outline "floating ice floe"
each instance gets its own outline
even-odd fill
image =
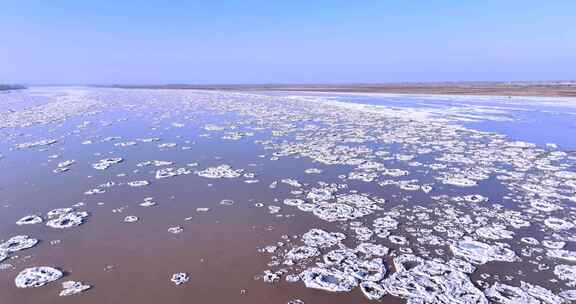
[[[487,239],[497,240],[504,239],[512,239],[514,235],[514,232],[505,229],[505,227],[500,225],[492,225],[494,226],[481,227],[476,230],[476,234],[481,237]]]
[[[58,163],[57,168],[53,170],[53,172],[58,173],[65,172],[69,170],[71,165],[72,165],[76,162],[73,160],[68,160]]]
[[[197,175],[202,177],[215,179],[222,178],[236,178],[240,176],[242,171],[243,170],[234,170],[228,165],[224,164],[216,167],[210,167],[205,169],[201,171],[197,171],[196,173]]]
[[[316,267],[304,270],[300,275],[302,280],[306,287],[323,290],[331,292],[349,292],[359,284],[355,278],[340,271]]]
[[[382,285],[375,282],[369,281],[364,281],[359,284],[360,287],[363,294],[370,300],[378,300],[380,299],[387,294],[387,293],[383,286]]]
[[[144,199],[144,202],[140,203],[140,206],[145,207],[152,207],[156,205],[156,202],[155,202],[153,197],[148,197]]]
[[[168,232],[175,234],[178,234],[184,231],[182,227],[178,226],[174,226],[176,227],[172,227],[168,228]]]
[[[271,270],[266,270],[263,275],[262,278],[264,282],[269,283],[274,283],[278,281],[281,277],[282,273],[281,271],[275,272],[269,271]]]
[[[36,245],[39,241],[26,235],[18,235],[13,237],[0,244],[0,252],[6,252],[4,253],[14,252],[22,250],[31,248]]]
[[[123,162],[123,159],[119,157],[115,158],[107,158],[99,160],[97,163],[92,164],[92,166],[94,169],[101,170],[105,170],[109,168],[111,166]]]
[[[138,217],[134,216],[127,216],[124,218],[124,222],[128,223],[132,223],[138,221],[139,219]]]
[[[59,296],[69,296],[78,294],[83,292],[91,288],[92,286],[81,283],[83,282],[77,281],[67,281],[62,283],[62,288],[64,289],[60,292]]]
[[[472,187],[477,185],[477,182],[471,179],[466,178],[450,177],[449,177],[442,180],[442,183],[449,185],[457,186],[462,187]]]
[[[511,286],[497,282],[485,291],[486,296],[493,303],[501,303],[505,304],[508,303],[545,304],[559,304],[566,303],[563,298],[554,294],[549,290],[537,285],[533,285],[522,281],[520,287]]]
[[[474,264],[484,264],[490,261],[512,262],[518,259],[515,252],[501,244],[493,245],[471,240],[463,240],[454,245],[451,245],[450,247],[454,255]]]
[[[470,303],[487,304],[489,303],[482,292],[474,286],[467,275],[447,265],[433,261],[428,261],[421,259],[407,258],[411,263],[407,264],[384,280],[383,285],[386,291],[391,295],[408,299],[408,303]],[[395,265],[397,259],[403,259],[403,256],[395,258]]]
[[[57,269],[52,267],[43,266],[41,267],[36,267],[28,268],[20,272],[15,279],[15,283],[18,288],[40,287],[46,284],[60,279],[64,275],[61,271]]]
[[[189,276],[186,274],[188,273],[177,273],[173,274],[170,280],[176,285],[180,285],[188,282],[189,280]]]
[[[169,161],[151,160],[153,161],[147,161],[141,162],[136,165],[138,167],[152,166],[156,166],[156,167],[172,165],[174,163]]]
[[[362,253],[368,257],[373,256],[377,256],[382,257],[388,254],[389,250],[390,249],[380,244],[368,243],[360,243],[356,248],[357,251]]]
[[[554,268],[554,273],[559,279],[564,281],[568,281],[571,286],[576,286],[576,265],[556,265]]]
[[[17,225],[21,225],[38,224],[43,222],[43,218],[37,215],[28,215],[23,217],[16,222]]]
[[[563,249],[548,249],[546,253],[547,256],[553,258],[562,259],[567,261],[576,262],[576,251],[572,251]]]
[[[74,211],[74,208],[55,208],[57,209],[53,209],[47,212],[47,214],[46,214],[49,219],[56,218],[66,214]]]
[[[297,261],[314,257],[320,255],[320,251],[315,247],[305,246],[299,246],[301,247],[296,247],[291,249],[291,250],[286,253],[285,258],[290,260]]]
[[[84,219],[88,217],[88,212],[78,211],[70,211],[72,212],[62,214],[47,221],[46,225],[53,228],[60,229],[75,227],[80,225],[84,223]]]
[[[227,199],[225,199],[220,201],[220,205],[229,206],[235,205],[234,204],[235,202],[233,200]]]
[[[326,248],[334,246],[344,240],[346,237],[344,234],[336,232],[327,232],[323,230],[319,229],[312,229],[302,235],[302,239],[304,243],[308,246],[322,248]]]
[[[327,203],[325,204],[321,204],[317,206],[313,209],[313,214],[319,218],[326,221],[330,222],[337,221],[344,221],[356,219],[368,214],[372,212],[368,210],[363,211],[350,206],[345,204],[335,203]]]
[[[334,189],[330,188],[312,188],[308,193],[306,198],[316,203],[318,202],[327,201],[331,200],[333,197]]]
[[[156,171],[155,178],[158,179],[173,177],[182,175],[186,175],[191,174],[191,171],[185,168],[177,168],[167,167],[169,168],[164,168]]]
[[[132,181],[127,183],[129,186],[134,187],[139,187],[146,186],[150,184],[151,183],[145,180],[140,180],[138,181]]]
[[[550,217],[544,220],[544,224],[548,227],[554,230],[567,230],[573,228],[575,225],[572,223],[560,218]]]
[[[41,140],[33,142],[22,143],[18,144],[15,145],[17,149],[22,149],[35,147],[42,146],[46,146],[54,144],[58,142],[57,140],[53,139],[44,139],[46,140]]]

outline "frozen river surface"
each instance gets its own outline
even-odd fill
[[[0,303],[321,303],[510,303],[572,303],[576,295],[576,100],[567,98],[539,98],[263,92],[243,93],[209,91],[78,88],[34,88],[0,94]]]

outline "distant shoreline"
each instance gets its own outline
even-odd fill
[[[4,91],[17,90],[26,89],[26,87],[22,85],[4,85],[0,84],[0,91]]]
[[[294,84],[295,85],[283,84],[278,85],[272,84],[248,85],[197,85],[177,84],[155,85],[118,85],[98,86],[101,87],[147,89],[184,89],[207,90],[252,91],[295,91],[353,93],[385,93],[408,94],[431,94],[454,95],[477,95],[500,96],[533,96],[556,97],[576,97],[576,82],[567,82],[565,83],[425,83],[403,84],[342,84],[334,85],[312,84],[308,85]]]

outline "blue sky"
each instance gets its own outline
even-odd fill
[[[493,0],[471,1],[319,1],[175,1],[58,1],[12,1],[0,0],[0,83],[63,84],[107,83],[312,83],[501,80],[549,80],[576,79],[576,0],[539,1]]]

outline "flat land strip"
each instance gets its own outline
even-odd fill
[[[326,84],[285,84],[229,85],[224,84],[206,85],[173,84],[159,85],[114,85],[111,87],[128,88],[185,89],[211,90],[258,91],[300,91],[323,92],[331,92],[378,93],[421,94],[483,95],[496,96],[541,96],[576,97],[576,82],[570,82],[561,84],[551,83],[538,83],[534,84],[526,83],[436,83],[432,84],[428,83],[400,84],[342,84],[336,85]]]

